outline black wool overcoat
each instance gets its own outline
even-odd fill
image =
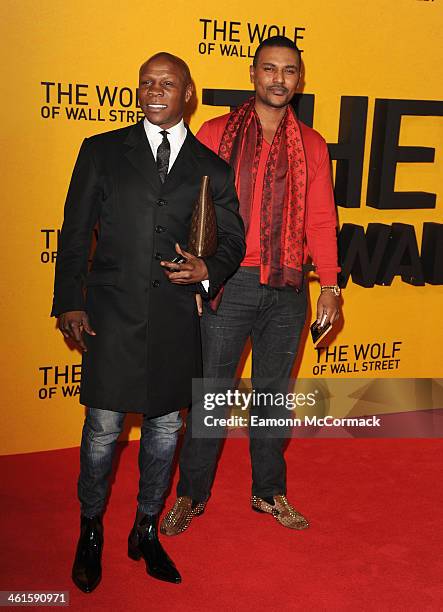
[[[155,162],[142,121],[132,126],[94,136],[83,141],[73,173],[67,197],[57,259],[52,316],[69,311],[85,309],[97,336],[84,335],[88,350],[83,356],[80,402],[90,407],[123,412],[139,412],[155,417],[180,409],[191,402],[192,377],[201,377],[201,353],[199,323],[195,299],[196,285],[180,286],[168,282],[159,261],[174,258],[176,241],[186,250],[193,206],[198,196],[202,175],[209,175],[218,222],[218,249],[214,255],[205,259],[209,274],[211,297],[238,267],[245,253],[244,227],[239,212],[232,168],[196,139],[188,129],[186,140],[164,183],[160,181]],[[92,264],[88,273],[88,260],[93,230],[98,226],[98,240]]]

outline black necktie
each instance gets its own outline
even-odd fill
[[[165,180],[168,172],[169,165],[170,151],[170,144],[168,138],[168,131],[163,130],[159,133],[162,135],[163,139],[157,150],[157,159],[156,161],[160,179],[163,184]]]

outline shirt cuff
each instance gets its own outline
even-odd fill
[[[322,270],[317,270],[317,275],[318,273],[320,285],[337,285],[337,273],[341,269],[324,269]]]
[[[210,283],[208,278],[207,280],[205,280],[201,281],[201,283],[206,292],[209,292],[209,287]]]

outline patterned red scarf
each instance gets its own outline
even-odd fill
[[[260,257],[261,261],[260,282],[273,287],[293,286],[299,288],[302,284],[305,208],[305,198],[307,178],[306,161],[300,128],[292,107],[288,106],[285,114],[275,134],[266,165],[261,206],[260,247]],[[240,203],[240,210],[247,232],[251,214],[254,190],[263,139],[262,129],[255,107],[255,98],[252,98],[231,113],[224,131],[219,149],[219,156],[233,167],[236,177],[236,186]]]

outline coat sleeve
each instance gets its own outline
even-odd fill
[[[216,253],[212,256],[203,258],[207,266],[209,278],[209,296],[211,300],[216,295],[223,284],[236,270],[244,257],[246,248],[244,225],[239,212],[239,204],[235,187],[233,168],[226,167],[226,180],[221,188],[212,194],[216,212],[218,232],[218,247]]]
[[[86,138],[80,149],[73,172],[65,204],[64,219],[59,241],[55,272],[54,295],[51,316],[58,316],[65,312],[76,310],[85,310],[85,304],[83,288],[84,280],[87,273],[88,259],[93,229],[98,219],[100,198],[100,190],[98,173],[93,160],[91,142]]]

